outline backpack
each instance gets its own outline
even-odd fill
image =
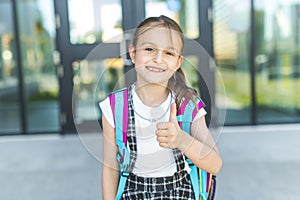
[[[130,164],[130,154],[127,147],[127,139],[128,117],[128,89],[124,88],[109,95],[110,104],[111,106],[115,123],[116,135],[116,144],[118,148],[117,160],[119,165],[120,172],[120,176],[118,189],[116,197],[116,200],[120,199],[124,190],[126,183],[128,177],[130,172],[129,168]],[[187,163],[191,169],[190,176],[191,181],[196,200],[213,200],[215,192],[216,186],[216,176],[209,173],[199,168],[192,163],[190,159],[186,158]],[[191,123],[196,115],[197,114],[197,110],[204,107],[204,103],[198,98],[198,109],[196,107],[192,100],[185,100],[182,104],[178,110],[177,117],[178,122],[180,127],[186,132],[190,134]]]

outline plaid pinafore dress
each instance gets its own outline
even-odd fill
[[[191,200],[195,199],[194,193],[192,187],[189,174],[184,170],[185,165],[184,162],[184,157],[181,151],[177,149],[173,149],[173,152],[177,168],[177,172],[172,176],[150,178],[152,177],[143,177],[137,176],[132,173],[129,174],[121,199],[126,200],[140,199],[145,200],[145,199],[154,200],[168,200],[172,199],[177,200]],[[134,112],[131,99],[131,86],[128,91],[128,106],[129,115],[128,122],[127,139],[130,151],[130,171],[132,172],[137,156],[137,148],[135,126]]]

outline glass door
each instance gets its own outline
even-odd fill
[[[238,0],[214,0],[213,3],[214,16],[213,27],[214,51],[218,69],[222,75],[223,79],[223,82],[217,79],[216,94],[219,99],[226,99],[226,107],[218,105],[219,110],[226,110],[226,125],[232,125],[251,124],[251,114],[252,110],[251,99],[251,88],[250,59],[251,27],[250,21],[251,13],[251,1],[249,0],[242,1]],[[223,83],[226,89],[226,96],[222,92],[222,87]]]
[[[75,130],[74,123],[75,120],[76,126],[87,127],[87,129],[93,129],[92,121],[99,120],[101,115],[98,103],[116,88],[122,88],[134,81],[135,77],[132,68],[131,64],[127,58],[128,57],[127,50],[130,38],[130,30],[134,28],[146,17],[152,16],[167,15],[181,24],[187,37],[187,46],[194,41],[201,42],[203,48],[207,54],[212,55],[212,46],[209,39],[211,32],[211,27],[205,14],[201,18],[199,13],[206,13],[209,6],[208,1],[200,7],[200,0],[178,1],[168,1],[114,0],[110,1],[94,0],[58,0],[56,2],[56,11],[59,17],[61,26],[58,31],[59,41],[59,48],[63,55],[62,60],[64,75],[62,78],[62,92],[63,96],[62,103],[62,108],[66,118],[65,124],[63,128],[66,132]],[[199,73],[199,68],[195,67],[200,65],[207,66],[200,69],[201,72],[208,73],[209,80],[213,80],[213,75],[208,68],[208,59],[204,59],[200,61],[200,56],[192,45],[184,50],[186,59],[183,69],[188,73],[189,82],[200,91],[203,92],[209,91],[206,84],[200,84],[202,73]],[[207,25],[206,34],[201,35],[201,29]],[[210,108],[210,97],[206,102]]]
[[[20,88],[19,87],[18,72],[17,59],[16,38],[14,29],[14,25],[13,6],[11,1],[0,1],[0,134],[17,133],[21,132],[20,105],[19,103],[20,99],[19,92]]]
[[[79,45],[89,45],[94,48],[83,58],[73,57],[72,60],[73,82],[73,116],[76,124],[78,125],[90,121],[100,119],[100,114],[97,103],[106,97],[111,92],[114,90],[118,80],[124,75],[124,61],[120,57],[119,43],[123,41],[123,30],[122,5],[120,0],[106,1],[100,1],[92,0],[86,1],[68,0],[68,16],[69,22],[70,44],[75,45],[78,50],[82,47]],[[78,10],[87,14],[78,17]],[[113,51],[109,54],[105,55],[102,53],[110,50]],[[124,87],[124,83],[121,83],[120,87]]]
[[[0,2],[0,101],[0,134],[39,133],[60,132],[60,121],[59,114],[60,110],[59,103],[59,87],[55,64],[53,58],[56,47],[55,43],[56,39],[56,29],[53,0],[21,0],[17,1],[5,0]]]
[[[254,1],[255,10],[256,36],[255,44],[256,50],[255,61],[256,75],[255,80],[257,91],[256,90],[257,102],[257,119],[258,123],[284,123],[289,122],[294,123],[299,122],[300,118],[300,31],[300,0],[282,1],[271,1],[264,0],[262,1]]]
[[[231,125],[293,123],[299,122],[300,118],[300,56],[299,52],[300,46],[300,0],[279,1],[261,0],[244,1],[236,0],[214,0],[214,49],[219,70],[222,74],[226,91],[227,111],[226,124]]]
[[[98,103],[111,92],[112,92],[117,82],[124,76],[125,72],[131,66],[126,66],[122,58],[126,58],[126,54],[122,53],[124,49],[120,47],[121,44],[126,46],[124,38],[124,32],[130,28],[130,23],[135,23],[135,20],[141,20],[144,16],[132,10],[135,6],[140,6],[141,1],[128,1],[114,0],[110,1],[94,0],[55,0],[56,8],[56,15],[59,20],[61,25],[58,30],[58,42],[59,48],[62,53],[62,66],[63,76],[61,77],[62,87],[62,98],[61,100],[63,121],[62,125],[64,132],[74,132],[75,128],[87,126],[89,130],[93,130],[92,124],[100,119],[100,111]],[[119,81],[119,88],[124,87],[125,83],[125,78],[124,81]],[[133,14],[135,16],[133,21]]]
[[[56,29],[54,9],[54,4],[53,0],[20,0],[16,2],[16,10],[19,39],[20,62],[22,74],[24,102],[25,132],[31,133],[40,132],[60,132],[60,123],[59,88],[59,84],[56,72],[56,66],[53,57],[56,51]]]

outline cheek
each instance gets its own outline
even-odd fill
[[[177,70],[180,66],[181,65],[179,61],[175,62],[170,65],[170,70],[174,71],[173,72],[177,71]]]
[[[140,61],[141,63],[142,56],[137,52],[136,51],[135,58],[135,64],[139,63]]]
[[[135,65],[137,66],[142,65],[149,61],[149,58],[148,57],[144,55],[136,54]]]

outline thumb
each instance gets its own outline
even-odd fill
[[[170,107],[170,116],[169,120],[170,122],[173,121],[177,121],[177,113],[176,104],[174,103],[172,103]]]

